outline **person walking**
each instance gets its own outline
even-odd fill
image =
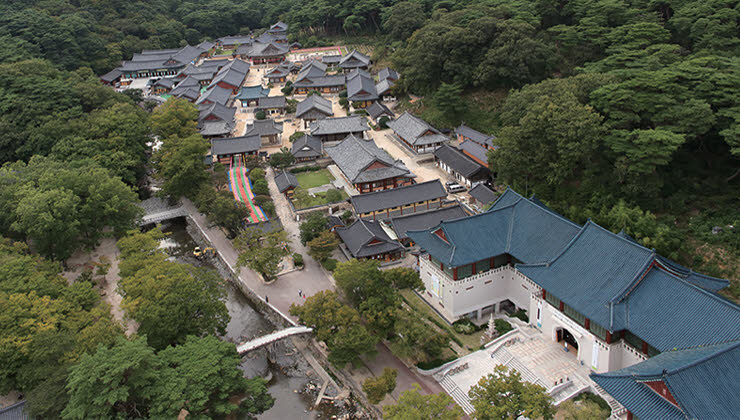
[[[303,294],[301,289],[299,289],[298,293],[300,298],[301,297],[302,297]]]
[[[266,294],[265,298],[265,302],[268,303],[269,303],[269,298]]]

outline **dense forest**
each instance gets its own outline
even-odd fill
[[[106,359],[141,360],[130,367],[143,385],[130,391],[134,408],[155,415],[174,413],[150,367],[176,378],[183,354],[194,351],[222,354],[220,363],[206,372],[214,378],[232,370],[236,356],[210,340],[188,338],[189,332],[210,331],[215,327],[194,327],[160,344],[116,339],[123,334],[86,283],[68,286],[59,275],[59,264],[77,248],[93,246],[104,234],[123,235],[136,218],[152,133],[175,139],[164,144],[175,171],[203,155],[205,142],[187,123],[194,110],[179,110],[176,104],[158,114],[146,112],[136,94],[117,94],[96,78],[143,49],[173,48],[231,34],[258,32],[280,19],[290,25],[289,38],[308,46],[336,43],[370,43],[376,63],[391,65],[403,75],[397,88],[401,108],[414,111],[439,128],[452,129],[462,122],[497,137],[498,149],[488,157],[499,187],[511,186],[524,195],[534,194],[554,209],[581,223],[590,218],[616,232],[622,230],[640,242],[696,270],[734,280],[727,296],[740,300],[740,18],[740,6],[733,0],[278,0],[8,0],[0,6],[0,236],[18,241],[31,241],[34,250],[0,238],[0,307],[10,308],[0,325],[22,325],[15,330],[3,330],[0,340],[0,393],[13,389],[29,393],[32,410],[44,418],[105,417],[108,413],[89,406],[83,396],[98,392],[85,375],[107,370]],[[260,399],[247,409],[254,414],[271,404],[261,383],[246,383],[235,378],[230,390],[254,387]],[[205,274],[174,269],[156,254],[148,256],[163,273],[173,269],[180,280],[189,283]],[[148,238],[134,237],[141,242],[129,256],[132,266],[141,253],[152,252]],[[182,132],[169,133],[161,127],[182,113]],[[189,189],[188,183],[164,185],[173,192]],[[204,300],[218,300],[218,291],[203,290]],[[146,275],[132,270],[131,276],[146,284]],[[213,402],[205,402],[192,412],[205,412]],[[68,374],[72,400],[63,393]]]

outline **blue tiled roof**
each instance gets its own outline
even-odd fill
[[[516,267],[521,273],[592,321],[614,332],[627,329],[660,351],[712,344],[740,338],[740,307],[683,279],[662,267],[662,259],[652,251],[622,236],[611,232],[589,221],[561,254],[545,264],[520,264]]]
[[[547,261],[555,256],[572,238],[580,230],[579,226],[558,215],[539,206],[508,189],[494,204],[488,212],[464,218],[442,222],[436,227],[429,230],[408,232],[408,236],[422,248],[440,261],[452,267],[460,266],[507,253],[524,262],[538,262]],[[447,241],[432,233],[438,229],[443,229]]]
[[[713,292],[717,292],[722,289],[729,286],[729,280],[716,278],[699,273],[696,272],[666,258],[659,256],[659,260],[665,267],[678,276],[690,283]]]
[[[740,364],[740,340],[716,345],[662,353],[641,363],[616,371],[600,374],[591,374],[591,378],[637,417],[648,419],[683,419],[687,418],[706,419],[725,419],[736,418],[740,410]],[[643,382],[657,380],[663,381],[680,407],[680,409],[654,391]]]

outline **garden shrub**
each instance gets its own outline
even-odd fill
[[[333,190],[328,190],[326,193],[326,200],[331,203],[340,201],[342,199],[342,195],[340,191],[335,189],[331,189]]]
[[[529,321],[529,319],[527,315],[526,316],[526,311],[522,309],[520,309],[512,314],[511,316],[519,319],[526,323],[530,322]]]
[[[303,257],[302,255],[298,253],[294,253],[292,257],[293,257],[293,261],[295,266],[297,267],[301,267],[304,266],[304,262]]]
[[[321,262],[321,265],[328,271],[333,272],[335,269],[338,262],[337,260],[332,258],[329,258]]]
[[[452,356],[442,359],[436,359],[424,362],[418,362],[416,365],[419,369],[428,370],[436,368],[457,359],[457,356]]]
[[[513,330],[513,328],[509,322],[505,320],[501,319],[495,319],[494,322],[496,331],[497,331],[499,335],[502,335],[512,330]]]

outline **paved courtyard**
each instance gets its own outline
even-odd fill
[[[434,375],[442,386],[469,415],[473,410],[468,394],[469,390],[483,377],[494,372],[496,365],[504,365],[519,372],[523,380],[543,386],[557,403],[592,386],[592,382],[588,379],[589,369],[580,365],[573,352],[565,352],[562,345],[555,343],[534,327],[528,326],[516,330],[508,335],[502,337],[487,348],[459,359]]]

